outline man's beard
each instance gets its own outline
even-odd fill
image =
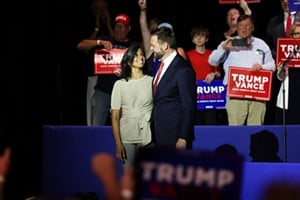
[[[160,59],[165,55],[161,52],[157,52],[159,53],[154,53],[154,57],[158,59]]]

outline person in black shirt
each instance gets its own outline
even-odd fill
[[[119,75],[116,71],[116,74],[99,74],[97,78],[97,82],[95,86],[95,93],[92,100],[92,126],[97,126],[110,125],[111,123],[109,119],[110,115],[110,110],[111,94],[113,86],[115,81],[119,79]],[[87,39],[78,44],[78,48],[82,50],[88,50],[93,48],[98,49],[103,49],[110,50],[113,48],[120,49],[124,49],[128,48],[131,44],[136,42],[128,38],[128,35],[131,29],[130,20],[129,16],[123,13],[117,15],[115,19],[114,24],[113,37],[99,37],[95,40]]]
[[[88,38],[88,39],[96,41],[99,36],[113,36],[113,30],[111,22],[111,17],[108,8],[108,4],[107,0],[93,0],[91,6],[91,11],[92,17],[91,24],[89,25],[89,29],[91,33]],[[82,41],[80,41],[78,45],[78,50],[84,53],[82,56],[82,64],[84,68],[84,72],[85,72],[87,76],[86,97],[86,125],[91,126],[92,124],[92,99],[95,92],[94,86],[95,86],[97,81],[97,77],[94,72],[94,52],[95,48],[82,49]]]

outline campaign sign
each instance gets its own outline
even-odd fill
[[[135,190],[136,199],[147,200],[145,199],[166,200],[196,200],[200,199],[211,200],[240,200],[243,165],[243,157],[239,155],[233,155],[209,152],[203,152],[196,150],[183,150],[146,148],[148,149],[141,149],[137,156],[136,165],[136,180],[137,182]]]
[[[223,84],[223,80],[215,80],[211,82],[211,84],[206,83],[205,81],[199,80],[197,82],[197,108],[198,110],[215,109],[225,109],[226,99],[226,88]]]
[[[269,101],[271,96],[271,92],[272,78],[273,72],[270,70],[265,70],[253,71],[253,70],[249,68],[245,68],[230,66],[229,69],[229,77],[227,91],[227,96],[232,97],[245,99],[249,99]]]
[[[219,0],[219,4],[239,4],[239,1],[237,0]],[[260,0],[244,0],[248,3],[259,3],[262,1]]]
[[[278,43],[277,48],[277,52],[276,63],[286,63],[286,67],[300,67],[300,39],[286,38],[278,38],[277,41]]]
[[[99,49],[95,51],[94,56],[94,70],[95,74],[114,74],[121,71],[121,62],[124,54],[127,49],[120,49],[114,48],[109,51],[105,49]]]
[[[288,0],[288,5],[290,13],[291,12],[296,12],[300,11],[300,0]]]

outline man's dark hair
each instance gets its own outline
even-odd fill
[[[208,40],[210,33],[210,32],[208,28],[202,27],[198,26],[200,27],[193,27],[191,30],[191,34],[190,32],[191,39],[193,39],[195,35],[204,35]]]
[[[171,29],[166,27],[163,27],[159,28],[152,33],[152,37],[154,35],[156,35],[160,44],[164,43],[165,41],[171,48],[176,49],[177,47],[177,43],[174,31]]]
[[[253,17],[249,15],[245,14],[241,15],[240,15],[237,20],[237,24],[238,23],[247,19],[250,19],[254,27],[255,27],[255,21]]]

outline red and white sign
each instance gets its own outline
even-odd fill
[[[277,43],[277,52],[276,63],[282,63],[286,62],[288,64],[285,66],[290,67],[300,67],[300,39],[286,38],[278,38]]]
[[[105,49],[100,49],[95,51],[94,58],[94,69],[95,74],[115,74],[121,71],[121,62],[124,54],[127,49],[118,49],[114,48],[109,51]]]
[[[244,68],[231,66],[230,68],[229,66],[229,79],[227,87],[227,96],[236,98],[249,99],[269,101],[271,96],[271,92],[272,78],[273,72],[270,70],[251,71],[253,70],[249,68]]]
[[[241,3],[237,0],[219,0],[219,4],[238,4]],[[262,1],[260,0],[244,0],[248,3],[259,3]]]

